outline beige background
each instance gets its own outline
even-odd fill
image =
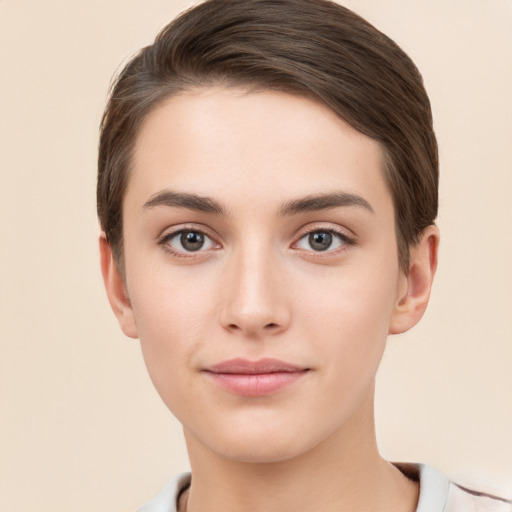
[[[95,214],[95,164],[98,126],[112,72],[134,51],[149,42],[160,28],[191,1],[161,0],[66,0],[56,1],[0,0],[0,509],[11,512],[74,511],[129,511],[155,493],[174,473],[188,468],[179,426],[160,401],[147,378],[137,342],[123,337],[110,311],[100,279],[96,241],[98,230]],[[377,404],[378,434],[383,454],[393,460],[419,460],[431,463],[449,475],[466,481],[478,479],[490,487],[512,490],[512,0],[349,0],[344,2],[399,42],[421,68],[433,105],[442,163],[440,225],[442,232],[441,262],[431,305],[422,324],[410,334],[391,339],[380,371]]]

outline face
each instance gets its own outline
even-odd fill
[[[387,339],[407,295],[408,278],[399,271],[393,203],[384,178],[382,153],[378,143],[350,127],[327,108],[306,98],[274,92],[249,93],[243,90],[214,88],[178,94],[154,111],[144,123],[136,143],[131,174],[123,206],[126,298],[121,300],[120,322],[127,335],[139,337],[148,371],[164,402],[183,424],[188,441],[225,458],[248,461],[273,461],[293,458],[351,429],[363,431],[370,424],[374,378]]]

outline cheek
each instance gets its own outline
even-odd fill
[[[389,271],[394,267],[376,265],[373,270],[365,266],[365,272],[343,270],[325,281],[324,286],[313,287],[301,302],[301,313],[299,322],[308,339],[313,340],[315,352],[323,354],[328,363],[329,378],[344,384],[332,388],[339,390],[361,385],[367,379],[373,378],[381,359],[387,338],[390,320],[395,304],[398,272]]]
[[[181,388],[187,389],[190,368],[197,352],[208,333],[208,326],[212,326],[214,313],[211,306],[215,295],[213,285],[204,279],[191,280],[184,272],[178,272],[156,266],[150,268],[146,267],[139,277],[136,271],[130,274],[129,290],[144,359],[150,376],[156,388],[168,406],[172,406],[173,397],[179,397],[181,393],[171,393],[170,390]]]

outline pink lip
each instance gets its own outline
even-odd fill
[[[274,393],[290,385],[300,379],[308,372],[310,368],[299,367],[279,360],[266,358],[256,361],[251,361],[243,359],[234,359],[222,362],[207,368],[203,371],[217,384],[227,391],[244,396],[262,396]]]

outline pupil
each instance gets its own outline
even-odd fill
[[[325,251],[331,246],[332,242],[332,234],[327,232],[317,232],[309,234],[309,241],[310,245],[314,250],[319,251]]]
[[[185,232],[181,234],[180,240],[182,245],[186,250],[191,251],[196,251],[200,249],[204,244],[204,234],[197,232]]]

